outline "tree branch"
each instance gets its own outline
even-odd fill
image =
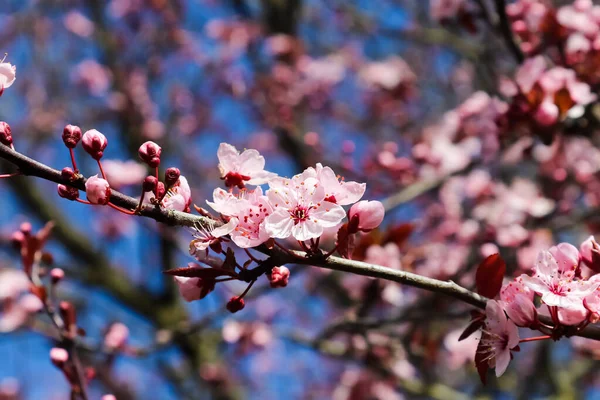
[[[270,256],[269,265],[299,264],[310,265],[321,268],[352,273],[359,275],[382,279],[419,288],[449,296],[476,307],[484,309],[489,299],[458,285],[452,281],[443,281],[360,261],[350,260],[333,256],[311,255],[298,251],[285,252],[277,248],[269,249],[263,245],[256,249]],[[4,145],[0,145],[0,157],[16,165],[23,174],[38,177],[77,188],[81,190],[85,189],[85,179],[81,179],[75,182],[69,182],[62,178],[60,172],[21,154]],[[219,221],[214,221],[205,217],[174,211],[161,209],[156,206],[144,206],[139,215],[173,226],[218,225]],[[111,197],[111,201],[120,206],[135,209],[139,201],[113,190]],[[600,340],[600,327],[588,326],[576,334],[583,337]],[[549,318],[539,317],[545,323],[552,323]]]

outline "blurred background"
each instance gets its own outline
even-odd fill
[[[60,136],[66,123],[103,132],[110,141],[102,161],[112,187],[136,197],[147,171],[136,155],[140,144],[151,139],[164,148],[161,167],[178,166],[191,185],[193,203],[203,207],[215,187],[222,187],[215,153],[221,141],[262,152],[267,170],[290,176],[319,161],[347,179],[367,183],[367,199],[382,199],[388,212],[382,229],[360,238],[353,257],[473,287],[473,269],[484,255],[499,251],[509,262],[509,272],[520,273],[531,267],[537,251],[560,239],[577,242],[596,230],[592,219],[600,190],[594,174],[600,169],[594,116],[588,103],[578,117],[564,116],[552,130],[511,125],[510,83],[523,57],[546,51],[526,49],[526,33],[540,33],[528,22],[517,43],[505,40],[501,1],[305,0],[3,0],[0,5],[0,50],[17,69],[17,81],[0,98],[0,119],[11,124],[16,150],[60,170],[71,162]],[[527,398],[554,396],[600,398],[593,343],[571,342],[527,344],[502,378],[482,387],[472,362],[477,340],[456,341],[469,319],[469,307],[437,295],[374,280],[303,266],[292,266],[289,286],[271,290],[266,279],[255,284],[246,300],[246,308],[233,316],[225,310],[226,301],[245,287],[226,282],[201,301],[185,303],[164,270],[188,264],[191,230],[169,228],[147,219],[129,217],[108,208],[86,206],[57,197],[55,183],[20,177],[0,181],[0,237],[0,300],[21,296],[1,281],[21,265],[9,239],[24,221],[38,229],[51,219],[56,225],[47,248],[53,254],[53,265],[67,272],[56,296],[76,304],[79,325],[87,332],[81,352],[83,363],[96,371],[89,390],[92,400],[110,392],[120,399],[394,399],[410,398],[465,399],[474,397]],[[0,317],[0,399],[66,399],[70,386],[47,356],[54,343],[48,322],[41,316],[14,321],[6,303]],[[115,322],[126,325],[125,343],[117,352],[106,352],[108,332]],[[78,165],[86,177],[98,173],[96,163],[77,147]],[[568,134],[569,154],[547,145],[556,132]],[[568,2],[519,1],[543,4],[542,17]],[[517,10],[508,11],[512,23],[520,18]],[[0,163],[4,174],[15,169]],[[333,247],[334,231],[326,242]]]

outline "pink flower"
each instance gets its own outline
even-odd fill
[[[299,174],[290,179],[280,178],[269,182],[270,189],[266,192],[274,211],[265,220],[265,230],[273,238],[285,238],[292,236],[301,241],[307,240],[321,236],[325,228],[334,226],[341,222],[346,213],[342,207],[334,203],[325,200],[325,195],[327,188],[323,187],[315,177],[306,178],[304,174]]]
[[[363,232],[367,232],[376,228],[380,225],[383,220],[385,211],[382,203],[378,201],[368,201],[364,200],[355,204],[351,207],[348,215],[350,221],[356,220],[357,228]]]
[[[304,173],[306,177],[310,176],[314,172],[319,182],[325,189],[325,200],[341,205],[348,205],[357,202],[363,195],[366,189],[366,184],[352,181],[349,182],[341,181],[330,167],[324,167],[318,162],[315,169],[309,167]]]
[[[569,274],[573,276],[575,275],[575,272],[579,265],[580,260],[580,256],[579,252],[576,247],[568,243],[561,243],[556,246],[551,247],[548,251],[552,254],[558,265],[560,271],[564,274]]]
[[[175,276],[175,282],[178,286],[179,291],[181,295],[187,302],[191,302],[195,300],[198,300],[203,298],[213,290],[215,286],[214,280],[203,279],[201,278],[192,278]]]
[[[566,271],[560,269],[556,260],[549,251],[541,251],[536,262],[535,271],[535,275],[532,277],[525,275],[521,276],[523,283],[532,290],[542,296],[541,301],[549,306],[556,306],[569,309],[574,309],[581,308],[583,298],[594,292],[600,283],[589,281],[580,280],[574,281],[572,271]]]
[[[527,327],[537,320],[537,311],[533,302],[534,292],[522,283],[522,279],[518,278],[507,284],[501,289],[500,296],[508,316],[517,326]]]
[[[0,96],[2,95],[5,89],[10,87],[14,82],[16,78],[16,66],[14,66],[9,63],[1,62],[0,65]]]
[[[187,180],[184,176],[180,176],[178,182],[172,187],[169,190],[161,202],[162,206],[166,209],[170,209],[183,212],[188,212],[191,201],[191,190],[188,184]]]
[[[515,348],[519,343],[519,336],[517,327],[511,320],[507,319],[500,303],[495,300],[489,300],[486,306],[486,317],[485,326],[478,350],[485,355],[484,362],[486,359],[491,368],[495,367],[495,372],[497,377],[501,376],[506,370],[511,359],[510,350]]]
[[[108,143],[106,138],[103,134],[96,130],[92,129],[85,132],[82,139],[82,145],[85,151],[92,156],[93,159],[99,160],[103,157],[103,152],[107,146]]]
[[[365,262],[373,264],[385,266],[393,269],[400,270],[402,269],[401,259],[401,253],[399,247],[394,243],[388,243],[384,246],[376,245],[372,245],[367,248],[366,253]]]
[[[97,176],[99,175],[95,175],[89,178],[88,178],[85,184],[86,190],[87,199],[93,204],[105,205],[109,202],[111,193],[111,189],[109,183],[105,180]]]
[[[209,228],[199,227],[195,228],[196,232],[194,235],[195,239],[190,242],[190,254],[194,255],[198,252],[205,251],[212,245],[219,242],[220,238],[231,233],[235,228],[239,222],[237,218],[231,218],[227,223],[221,226]]]
[[[226,143],[221,143],[218,150],[219,168],[221,174],[221,178],[225,181],[226,186],[243,188],[245,184],[256,185],[264,184],[277,175],[264,170],[265,162],[264,158],[255,149],[248,149],[240,154],[234,146]]]
[[[445,337],[443,343],[449,354],[446,360],[446,364],[450,370],[454,371],[463,367],[466,363],[472,359],[473,354],[476,350],[480,339],[481,332],[479,331],[461,341],[458,340],[462,333],[463,329],[450,331]]]
[[[268,198],[262,195],[262,189],[258,186],[256,189],[245,194],[238,202],[236,207],[238,211],[234,215],[240,221],[230,235],[233,242],[241,248],[248,248],[257,246],[263,243],[269,239],[269,235],[266,230],[265,226],[267,217],[273,212],[273,208],[269,202]]]
[[[269,235],[265,229],[265,218],[273,212],[273,208],[269,202],[268,198],[264,196],[261,188],[259,187],[251,191],[243,190],[237,196],[221,189],[215,189],[213,196],[214,202],[206,201],[212,208],[223,215],[236,218],[238,222],[234,230],[229,234],[235,244],[242,248],[249,248],[257,246],[269,239]]]

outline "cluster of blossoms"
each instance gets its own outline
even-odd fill
[[[383,204],[376,201],[360,201],[366,189],[366,184],[345,181],[335,174],[331,168],[318,164],[291,178],[283,178],[265,170],[265,160],[256,150],[248,149],[240,153],[235,147],[222,142],[218,151],[220,175],[228,190],[218,188],[213,191],[213,201],[206,202],[219,216],[215,217],[205,210],[197,208],[203,214],[212,217],[214,223],[209,226],[196,227],[195,237],[190,244],[190,253],[203,263],[214,264],[210,250],[216,253],[230,255],[223,248],[223,244],[230,240],[239,248],[246,249],[255,248],[268,242],[270,247],[277,245],[286,248],[275,240],[292,238],[296,240],[300,247],[310,255],[324,255],[320,247],[320,239],[328,230],[339,229],[337,245],[325,257],[336,251],[347,256],[351,253],[353,235],[359,232],[367,232],[376,228],[382,222],[384,214]],[[228,270],[222,266],[212,269],[212,274],[205,270],[196,273],[202,276],[193,276],[186,272],[175,274],[183,297],[189,301],[204,298],[215,286],[217,276],[224,276],[226,280],[238,279],[243,280],[240,275],[249,263],[236,272],[237,264],[235,260]],[[289,270],[282,266],[276,266],[265,272],[269,278],[272,287],[282,287],[287,285]],[[237,308],[242,296],[232,298],[237,307],[230,303],[229,310]],[[264,192],[260,185],[267,184],[269,188]],[[250,262],[261,262],[247,253],[251,257]],[[347,213],[342,206],[352,206]],[[348,214],[348,224],[341,223]],[[257,186],[250,190],[247,185]]]
[[[546,60],[542,55],[526,60],[516,73],[515,78],[516,86],[512,87],[507,85],[504,89],[506,95],[514,97],[508,114],[516,120],[529,119],[529,115],[533,115],[533,121],[541,127],[550,127],[563,119],[568,115],[578,115],[583,113],[583,107],[595,100],[597,96],[591,92],[590,86],[578,79],[574,70],[561,67],[548,68]]]
[[[571,336],[579,332],[589,324],[600,321],[600,274],[600,246],[595,240],[593,236],[582,243],[579,250],[571,244],[561,243],[539,253],[531,274],[524,274],[504,284],[499,291],[500,300],[488,300],[485,315],[477,316],[473,319],[483,326],[482,335],[476,354],[475,360],[478,368],[496,367],[496,376],[501,375],[506,369],[511,359],[511,351],[519,351],[518,344],[527,341],[548,339],[557,340],[564,336]],[[518,326],[543,332],[545,336],[523,339],[519,338]]]

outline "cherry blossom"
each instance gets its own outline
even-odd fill
[[[2,95],[5,89],[11,87],[14,82],[16,78],[16,67],[11,64],[7,62],[0,62],[0,96]]]
[[[161,203],[162,206],[166,209],[170,209],[183,212],[188,212],[191,204],[191,190],[187,180],[184,176],[180,176],[180,177],[176,184],[168,190],[166,194]]]
[[[542,296],[541,300],[548,306],[556,306],[569,309],[574,309],[581,308],[583,298],[592,293],[599,286],[600,282],[580,280],[573,280],[572,270],[561,270],[554,256],[548,251],[541,251],[536,262],[534,276],[521,275],[521,278],[524,285]]]
[[[190,302],[204,298],[204,297],[214,289],[215,282],[211,280],[199,278],[192,278],[175,276],[175,282],[178,286],[179,291],[182,297],[188,302]]]
[[[523,284],[521,277],[506,284],[501,288],[500,297],[507,315],[517,326],[530,326],[537,318],[537,311],[533,302],[534,292]]]
[[[324,228],[334,226],[341,222],[346,213],[342,207],[334,203],[325,200],[326,189],[319,182],[316,178],[310,177],[306,178],[304,174],[299,174],[290,179],[280,178],[269,181],[270,188],[267,192],[268,199],[275,210],[265,220],[265,228],[270,237],[283,239],[292,236],[301,241],[312,239],[321,236]]]
[[[501,376],[506,370],[511,359],[511,350],[518,346],[519,340],[518,328],[512,321],[507,318],[501,305],[497,300],[489,300],[486,306],[486,313],[485,325],[478,350],[484,357],[484,361],[488,362],[489,366],[495,368],[495,372],[497,377]]]
[[[220,241],[222,237],[228,235],[235,229],[239,222],[237,218],[231,218],[227,223],[218,227],[195,227],[194,239],[190,242],[190,254],[194,255],[198,252],[203,251],[207,251],[208,247]]]
[[[245,184],[256,185],[264,184],[277,175],[264,170],[265,162],[264,157],[259,154],[257,150],[249,149],[245,150],[240,154],[238,150],[232,145],[225,143],[221,143],[217,153],[219,161],[219,169],[221,174],[221,178],[225,181],[226,186],[243,188]]]

